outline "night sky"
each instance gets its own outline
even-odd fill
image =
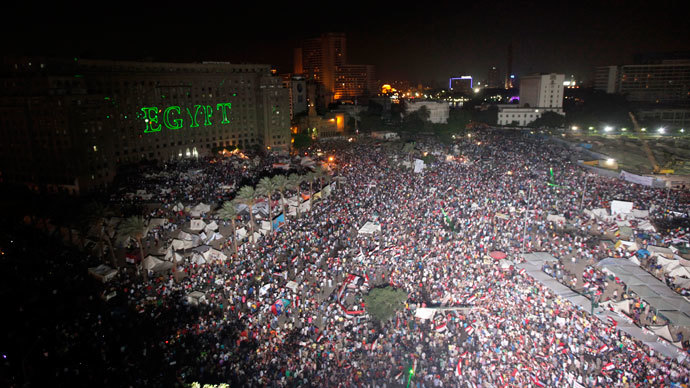
[[[562,72],[582,80],[591,79],[592,66],[630,63],[634,53],[690,50],[690,23],[682,1],[612,1],[535,3],[518,1],[452,2],[415,2],[426,6],[410,6],[403,2],[367,2],[329,1],[276,6],[269,2],[255,2],[247,6],[237,6],[228,1],[221,4],[196,0],[183,5],[176,2],[169,2],[154,6],[143,3],[86,3],[90,6],[65,8],[64,2],[51,9],[32,5],[9,9],[15,24],[3,26],[5,53],[108,59],[146,59],[160,61],[222,61],[272,64],[280,73],[292,71],[293,50],[303,38],[313,37],[325,32],[346,32],[348,40],[348,63],[377,65],[378,78],[385,81],[406,80],[443,85],[448,76],[469,74],[481,79],[486,78],[488,67],[495,66],[505,73],[508,43],[513,43],[513,73],[519,75],[535,72]]]

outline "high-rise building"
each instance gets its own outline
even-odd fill
[[[450,90],[456,93],[461,93],[467,95],[472,94],[473,86],[473,80],[471,76],[467,75],[466,76],[452,77],[449,80],[449,90]]]
[[[6,182],[24,183],[45,189],[78,192],[108,185],[112,180],[118,166],[144,160],[157,160],[210,154],[213,148],[228,146],[248,147],[255,146],[288,148],[290,143],[289,92],[282,87],[280,78],[272,76],[268,65],[216,63],[152,63],[105,61],[74,59],[19,58],[4,60],[0,70],[0,172]]]
[[[489,88],[498,88],[502,86],[499,70],[494,66],[493,66],[488,69],[487,86]]]
[[[374,66],[368,65],[352,65],[347,63],[346,37],[344,33],[327,33],[318,38],[303,40],[301,48],[295,51],[296,56],[301,54],[301,59],[295,59],[295,74],[303,73],[308,80],[313,80],[322,84],[326,95],[326,102],[329,103],[335,100],[346,99],[376,92],[376,85],[372,85],[374,78]]]
[[[376,83],[374,66],[370,65],[343,65],[336,69],[337,78],[334,87],[334,100],[348,100],[371,93],[377,89]]]
[[[549,74],[544,74],[525,76],[521,77],[520,82],[520,106],[527,107],[536,107],[545,109],[556,110],[562,109],[563,103],[563,83],[565,78],[565,74],[558,74],[553,73]]]
[[[514,123],[520,126],[526,126],[538,118],[545,112],[550,111],[563,115],[563,95],[565,74],[552,74],[540,74],[520,77],[520,108],[503,107],[499,108],[498,119],[498,125],[509,125]]]
[[[679,59],[675,60],[664,60],[659,63],[650,63],[615,66],[607,66],[595,68],[595,88],[609,93],[619,93],[627,96],[628,101],[638,103],[667,104],[686,106],[690,105],[690,64],[690,59]]]
[[[283,82],[283,87],[287,89],[289,92],[290,120],[294,119],[295,115],[307,112],[307,86],[306,81],[303,75],[282,74]]]
[[[510,89],[514,87],[514,74],[513,76],[512,71],[513,53],[512,42],[510,42],[508,47],[507,58],[507,71],[505,79],[505,87],[506,89]]]

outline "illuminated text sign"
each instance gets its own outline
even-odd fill
[[[170,106],[163,110],[157,107],[142,107],[143,117],[146,124],[145,133],[160,132],[164,126],[168,129],[173,130],[178,130],[185,126],[189,128],[199,127],[202,120],[204,126],[209,126],[213,124],[212,119],[214,111],[212,105],[195,105],[191,108],[184,108],[184,114],[181,106]],[[228,111],[231,107],[231,102],[225,103],[217,103],[215,109],[220,117],[220,124],[229,124]]]

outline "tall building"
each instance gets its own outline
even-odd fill
[[[371,93],[377,89],[374,66],[370,65],[344,65],[337,67],[336,72],[337,76],[333,91],[334,91],[334,99],[339,101],[346,100],[351,100],[357,97],[366,95]]]
[[[525,76],[521,77],[520,82],[520,106],[527,107],[535,107],[553,110],[558,110],[562,109],[563,103],[563,83],[565,78],[565,74],[558,74],[553,73],[549,74],[544,74]]]
[[[498,125],[508,125],[515,124],[519,126],[525,126],[537,119],[545,112],[550,111],[563,115],[563,83],[565,78],[564,74],[540,74],[520,77],[520,108],[504,107],[499,107],[498,120]]]
[[[300,75],[285,74],[282,75],[283,83],[283,87],[287,89],[289,92],[290,120],[294,119],[295,115],[307,112],[307,103],[308,99],[307,94],[307,85],[304,76]]]
[[[512,73],[513,51],[512,46],[512,42],[510,42],[508,47],[507,58],[507,71],[505,81],[505,87],[506,89],[510,89],[514,87],[514,77]]]
[[[459,77],[451,77],[449,80],[449,90],[457,93],[461,93],[467,95],[472,94],[473,86],[473,80],[471,76],[461,76]]]
[[[610,94],[616,93],[618,89],[618,66],[603,66],[595,68],[594,87],[596,90],[600,90]]]
[[[690,106],[690,59],[678,59],[676,60],[664,60],[659,63],[652,63],[599,67],[595,69],[595,88],[609,93],[616,93],[625,94],[630,102],[642,103],[667,104]]]
[[[341,99],[347,99],[368,94],[376,93],[376,85],[372,83],[374,79],[374,67],[370,65],[352,65],[347,62],[346,37],[344,33],[327,33],[318,38],[303,40],[301,48],[295,51],[295,55],[302,55],[295,59],[295,74],[304,74],[307,79],[316,81],[322,85],[326,95],[326,104]]]
[[[249,147],[254,146],[288,148],[290,143],[289,92],[282,87],[280,78],[272,76],[268,65],[216,63],[150,63],[68,59],[26,58],[7,59],[3,61],[0,74],[0,172],[6,182],[25,183],[37,188],[78,192],[109,185],[118,166],[144,160],[159,160],[209,154],[213,148],[227,146]]]
[[[488,69],[487,86],[489,88],[498,88],[502,86],[503,86],[501,80],[499,70],[494,66],[493,66]]]

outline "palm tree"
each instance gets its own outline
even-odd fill
[[[304,177],[295,173],[293,173],[288,176],[288,186],[289,188],[297,191],[298,195],[297,217],[300,218],[300,205],[302,200],[301,193],[301,184],[304,180]]]
[[[314,171],[314,174],[315,178],[319,180],[319,187],[318,185],[319,192],[323,187],[323,180],[325,176],[329,175],[326,169],[325,169],[321,166],[317,166]]]
[[[119,231],[122,236],[126,236],[134,238],[137,242],[139,246],[141,259],[140,263],[137,267],[137,273],[140,273],[141,267],[143,266],[144,254],[143,244],[142,240],[146,231],[146,223],[142,216],[131,216],[124,220],[120,226]]]
[[[230,220],[232,224],[232,234],[233,248],[236,257],[238,255],[238,251],[236,239],[236,224],[235,222],[238,214],[235,205],[231,202],[224,202],[223,206],[218,210],[218,214],[220,218],[226,221]]]
[[[287,215],[285,211],[285,203],[284,194],[289,186],[289,182],[288,178],[284,175],[277,175],[272,178],[275,185],[276,189],[280,194],[281,198],[281,203],[282,211],[285,222],[287,222]]]
[[[310,208],[311,208],[313,196],[313,183],[317,176],[315,172],[311,171],[306,174],[306,178],[305,178],[309,183],[309,200]]]
[[[113,214],[111,210],[99,203],[94,201],[88,204],[84,207],[83,212],[89,221],[89,225],[96,225],[99,229],[99,257],[102,257],[102,245],[104,240],[107,243],[111,257],[111,263],[114,268],[118,268],[117,261],[111,239],[109,234],[106,230],[106,220]]]
[[[273,224],[271,200],[272,195],[277,189],[275,184],[272,179],[268,177],[264,177],[258,182],[256,190],[258,195],[262,195],[267,197],[268,203],[270,230],[273,231]]]
[[[256,203],[257,195],[253,187],[249,186],[243,186],[238,192],[235,199],[236,202],[247,205],[249,209],[250,218],[251,240],[253,243],[254,235],[254,226],[253,207]]]

